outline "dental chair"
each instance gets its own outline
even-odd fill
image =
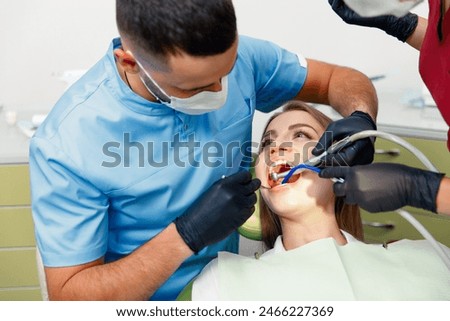
[[[36,246],[36,260],[37,264],[38,278],[41,292],[41,296],[43,301],[47,301],[49,300],[46,282],[44,267],[40,253],[39,249]]]

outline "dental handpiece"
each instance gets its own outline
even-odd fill
[[[311,158],[304,162],[305,163],[299,164],[303,166],[298,165],[291,169],[290,170],[279,173],[272,172],[271,174],[271,178],[275,181],[280,180],[278,179],[284,178],[290,174],[290,176],[297,174],[305,170],[309,167],[314,167],[319,164],[321,163],[321,159],[326,156],[327,152],[324,152],[318,156]],[[294,172],[291,171],[294,170]]]
[[[349,135],[343,139],[333,144],[325,151],[321,154],[317,156],[313,157],[309,159],[303,163],[287,171],[279,173],[274,173],[276,172],[271,173],[271,178],[275,181],[280,180],[278,179],[284,178],[288,175],[290,176],[298,174],[305,170],[309,167],[314,167],[320,164],[325,156],[329,154],[332,154],[339,150],[351,142],[352,142]],[[342,181],[342,179],[335,179],[338,181]],[[305,166],[299,166],[303,164]],[[285,180],[282,181],[285,183]]]

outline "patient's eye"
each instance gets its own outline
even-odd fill
[[[274,144],[273,143],[274,141],[272,139],[268,138],[266,139],[264,139],[261,143],[261,149],[263,149]]]
[[[295,132],[294,131],[293,138],[294,139],[298,138],[302,139],[306,139],[310,140],[312,139],[312,135],[306,131],[304,130],[299,130]]]

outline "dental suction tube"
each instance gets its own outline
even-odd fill
[[[396,143],[405,148],[415,155],[429,170],[435,172],[439,172],[437,169],[421,151],[408,142],[395,135],[379,131],[371,130],[365,130],[367,131],[362,131],[352,135],[349,137],[349,141],[353,142],[362,139],[372,137],[378,137],[386,139]]]
[[[423,225],[419,222],[408,212],[402,209],[399,209],[395,211],[400,215],[418,230],[424,237],[432,245],[436,252],[440,257],[441,258],[448,269],[450,272],[450,259],[447,255],[442,247],[439,242],[437,242],[434,238]]]

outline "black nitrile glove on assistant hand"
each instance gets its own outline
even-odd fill
[[[327,128],[312,152],[313,155],[318,156],[326,150],[327,150],[331,144],[355,133],[366,130],[376,130],[376,125],[372,118],[366,112],[356,111],[349,116],[331,123]],[[319,166],[343,166],[362,165],[372,163],[374,156],[374,144],[371,138],[367,138],[356,141],[350,145],[346,146],[336,153],[330,154],[325,157],[323,163]]]
[[[395,37],[404,43],[413,32],[417,26],[418,22],[418,16],[414,14],[410,13],[402,17],[398,17],[391,15],[386,15],[374,17],[362,17],[351,9],[341,0],[328,0],[329,3],[334,11],[341,17],[343,21],[350,24],[377,28],[383,30],[388,34]]]
[[[364,209],[370,212],[379,212],[395,210],[407,205],[436,212],[436,199],[440,184],[444,175],[399,164],[387,163],[373,163],[375,164],[351,167],[331,167],[323,169],[319,176],[323,178],[328,178],[339,177],[345,179],[344,183],[334,183],[334,189],[335,195],[339,197],[345,197],[345,203],[350,204],[357,204]]]
[[[231,176],[221,179],[216,182],[182,215],[175,220],[176,227],[180,235],[192,251],[196,253],[206,246],[220,241],[226,237],[245,222],[251,215],[254,211],[254,206],[257,200],[255,192],[260,186],[261,182],[257,179],[252,179],[250,172],[239,172]]]

